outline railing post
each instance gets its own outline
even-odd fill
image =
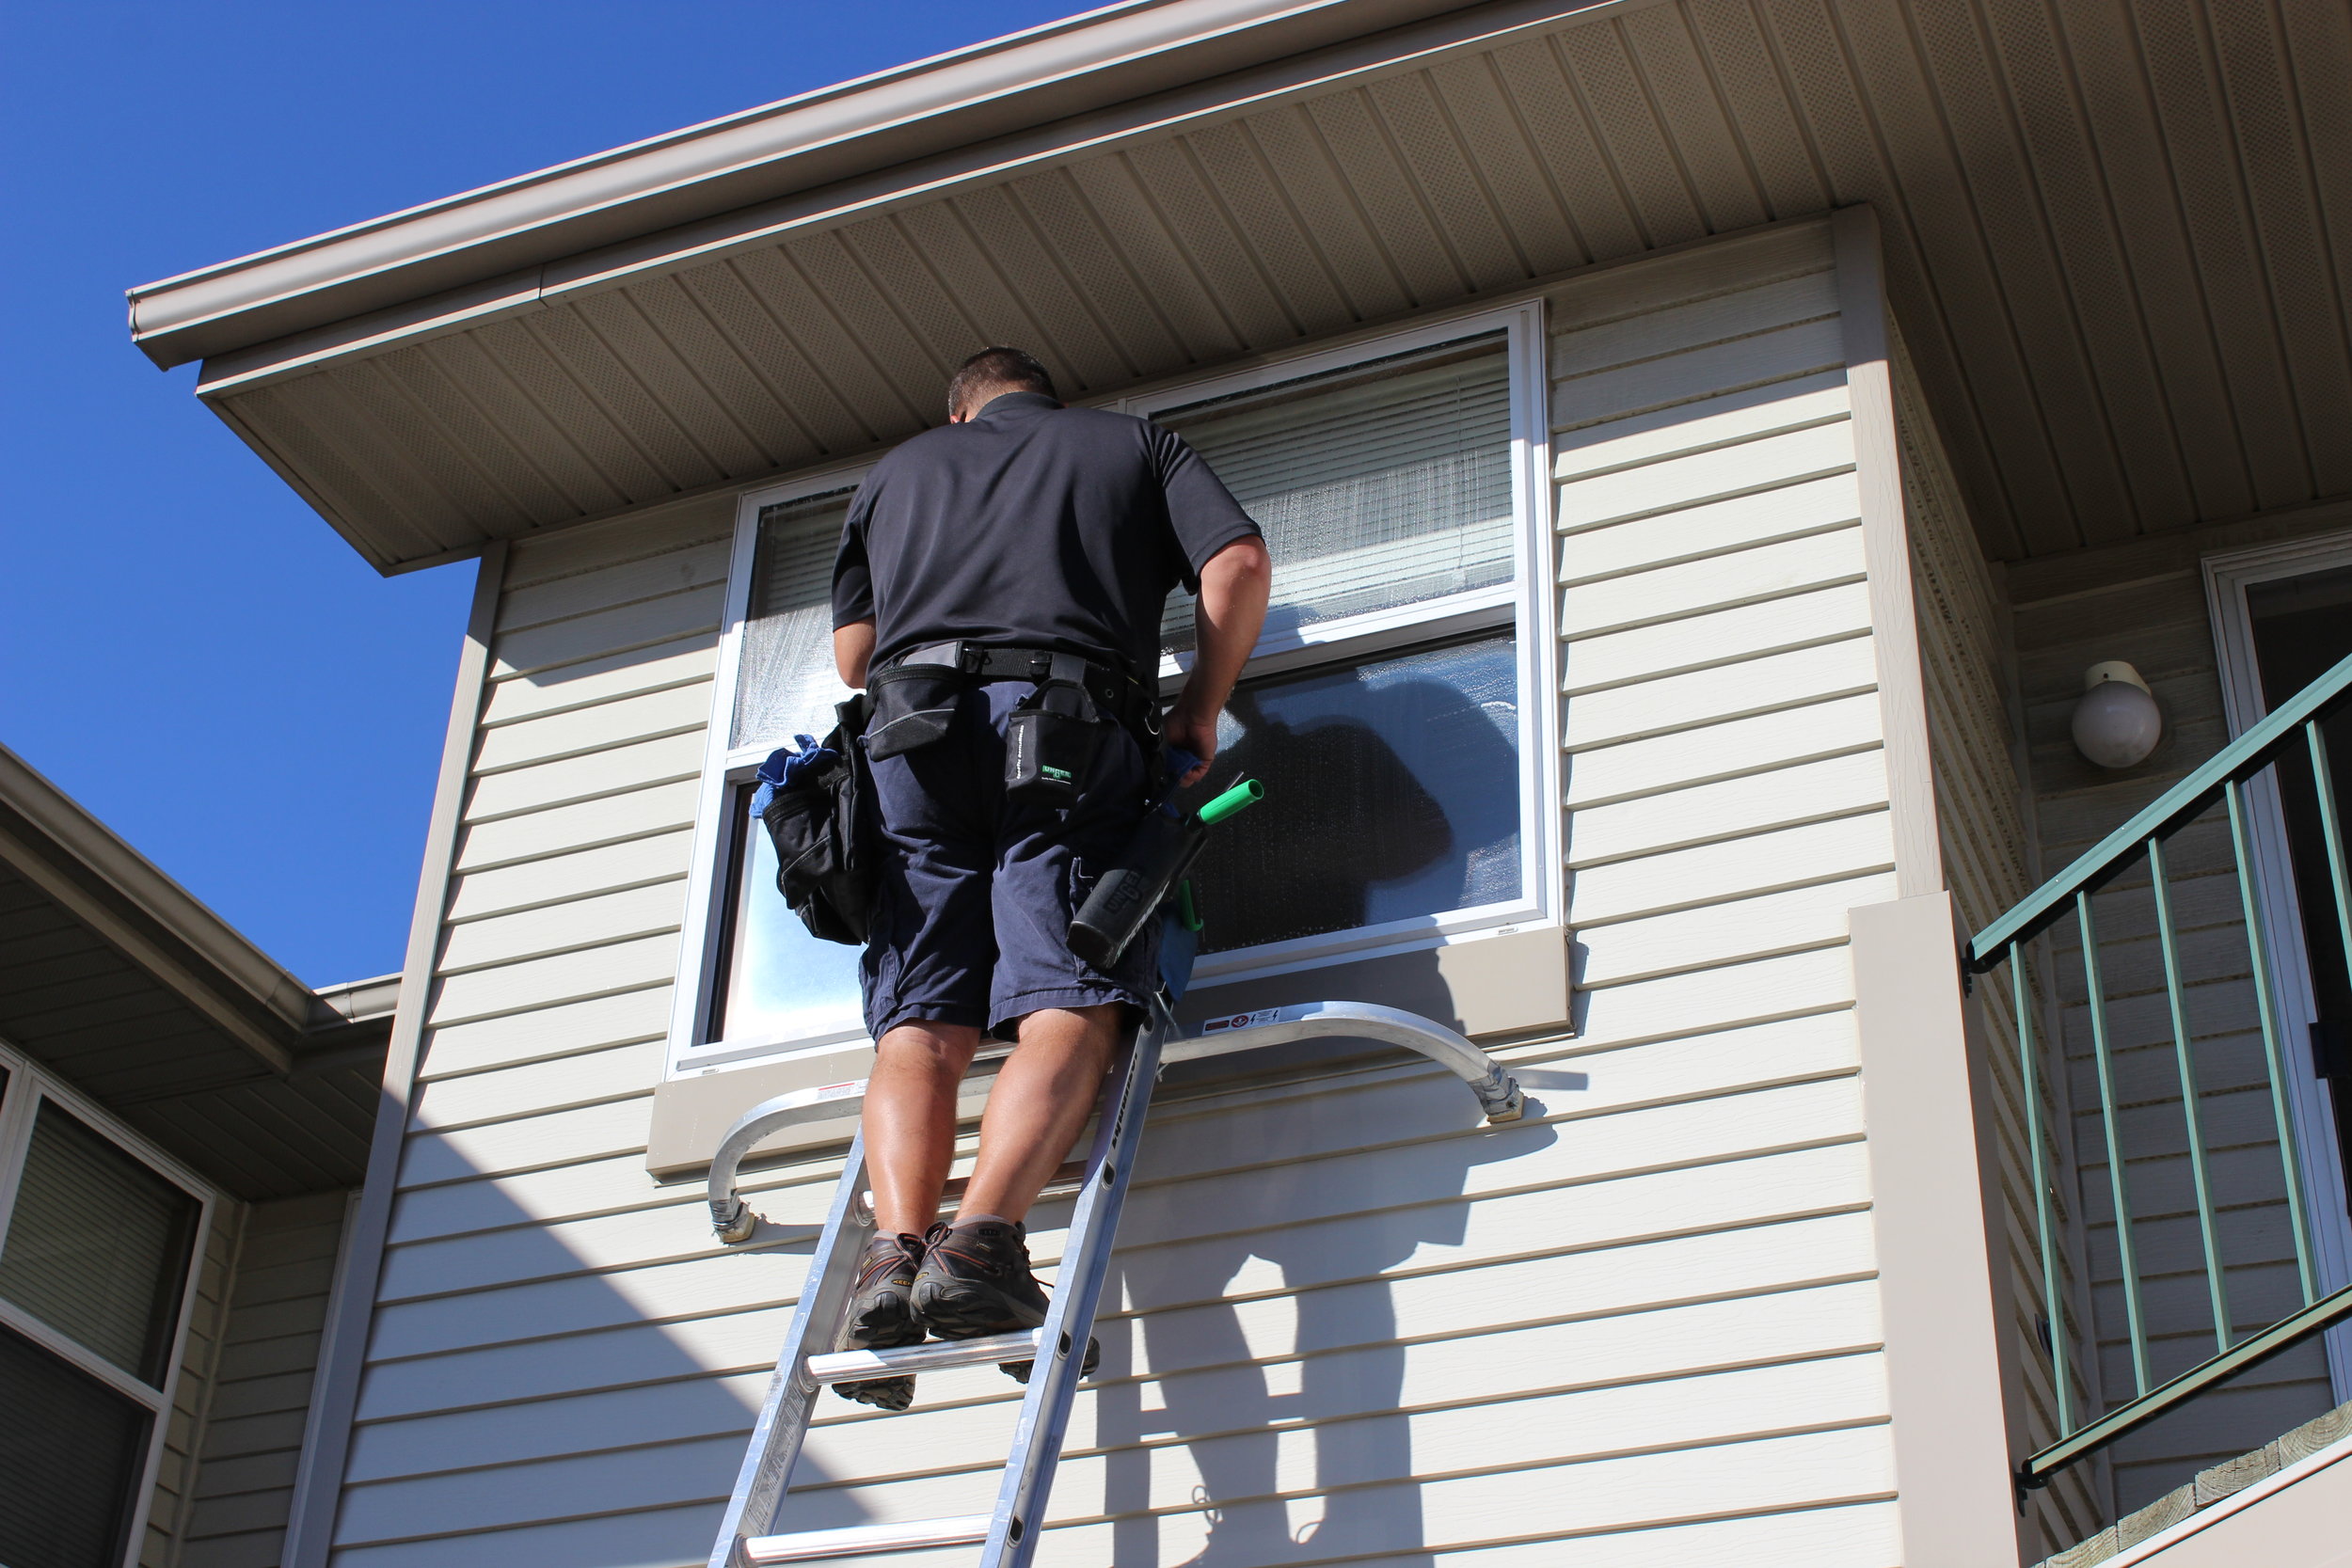
[[[2146,843],[2165,977],[2169,1019],[2174,1041],[2189,1160],[2206,1271],[2217,1351],[2227,1351],[2233,1336],[2207,1174],[2199,1099],[2162,842],[2153,836]]]
[[[2033,1187],[2043,1310],[2048,1323],[2056,1424],[2060,1436],[2071,1431],[2074,1424],[2067,1352],[2068,1324],[2057,1267],[2057,1243],[2052,1212],[2050,1179],[2046,1168],[2041,1116],[2041,1073],[2032,1022],[2030,988],[2026,970],[2023,942],[2013,942],[2008,947],[2025,1113],[2025,1131]]]
[[[2255,988],[2272,1104],[2302,1302],[2307,1306],[2317,1298],[2301,1190],[2301,1167],[2294,1133],[2278,1008],[2268,961],[2269,951],[2260,908],[2260,895],[2253,879],[2249,830],[2241,784],[2233,779],[2224,787],[2253,982]]]
[[[2075,894],[2102,1119],[2116,1223],[2117,1245],[2126,1313],[2127,1333],[2135,1380],[2135,1396],[2146,1393],[2150,1385],[2145,1334],[2138,1291],[2136,1252],[2127,1191],[2127,1175],[2122,1149],[2104,1009],[2104,990],[2090,893],[2079,891]]]

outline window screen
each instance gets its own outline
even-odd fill
[[[0,1259],[0,1295],[109,1362],[155,1386],[162,1386],[200,1204],[55,1103],[44,1100],[39,1109]]]
[[[149,1415],[142,1407],[11,1331],[0,1329],[0,1562],[10,1568],[113,1568],[119,1562],[149,1433]]]
[[[1269,632],[1394,607],[1508,581],[1514,573],[1515,517],[1512,490],[1508,358],[1498,335],[1338,378],[1312,378],[1153,415],[1194,447],[1264,531],[1277,570]],[[1181,594],[1171,600],[1162,635],[1170,649],[1191,646],[1192,601]]]
[[[847,489],[762,509],[741,647],[731,745],[739,747],[782,741],[803,732],[821,737],[833,727],[832,705],[850,694],[835,676],[832,649],[831,589],[833,563],[853,490]]]
[[[1345,668],[1244,684],[1220,722],[1218,759],[1198,799],[1246,773],[1267,784],[1267,800],[1212,832],[1194,877],[1204,919],[1203,951],[1223,951],[1516,899],[1521,895],[1518,690],[1514,641],[1505,637],[1413,652]]]

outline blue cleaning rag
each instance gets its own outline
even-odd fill
[[[819,745],[813,736],[798,735],[794,738],[798,745],[781,747],[771,752],[757,770],[759,784],[751,801],[751,814],[755,819],[762,816],[779,789],[790,786],[803,771],[837,759],[837,752]]]

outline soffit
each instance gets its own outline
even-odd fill
[[[889,444],[934,421],[949,368],[985,341],[1033,346],[1073,397],[1089,397],[1526,285],[1570,269],[1864,200],[1882,214],[1891,293],[1993,557],[2022,560],[2352,491],[2352,356],[2338,256],[2352,265],[2352,20],[2340,6],[2183,6],[2172,0],[1670,0],[1630,8],[1510,22],[1509,31],[1359,69],[1346,78],[1070,151],[1040,142],[983,173],[894,189],[642,243],[564,274],[485,281],[464,297],[207,367],[207,400],[378,567],[396,570],[696,490],[744,483]]]

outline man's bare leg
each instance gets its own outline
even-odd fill
[[[1018,1046],[991,1087],[976,1165],[957,1217],[991,1215],[1020,1223],[1093,1112],[1122,1023],[1123,1004],[1106,1004],[1073,1009],[1041,1009],[1022,1020]]]
[[[864,1104],[862,1122],[879,1233],[923,1235],[934,1222],[952,1159],[958,1089],[979,1042],[979,1029],[971,1026],[915,1021],[889,1030],[880,1041]]]

